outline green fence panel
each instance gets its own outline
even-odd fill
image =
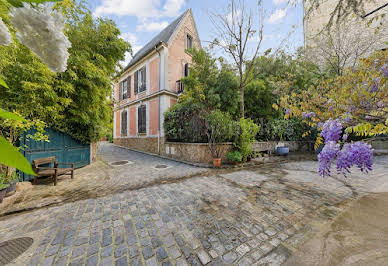
[[[84,144],[74,139],[70,136],[65,133],[58,131],[50,129],[46,129],[46,133],[49,137],[49,142],[32,140],[26,137],[29,134],[34,134],[34,130],[31,130],[25,133],[21,139],[20,146],[25,148],[21,151],[30,163],[35,159],[52,156],[55,156],[58,162],[74,163],[76,168],[82,167],[86,165],[90,164],[90,144]],[[33,176],[22,173],[20,173],[21,179],[25,181],[32,180]]]

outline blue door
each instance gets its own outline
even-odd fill
[[[26,138],[27,134],[32,134],[34,133],[33,129],[25,133],[20,142],[20,147],[24,147],[23,154],[31,164],[34,159],[52,156],[55,156],[58,162],[74,163],[76,168],[78,168],[90,164],[90,144],[84,144],[74,139],[70,136],[63,132],[57,131],[50,129],[46,129],[46,133],[49,137],[49,142],[37,141]],[[21,173],[21,179],[25,181],[32,180],[33,176]]]

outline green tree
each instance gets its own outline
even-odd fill
[[[88,142],[96,140],[105,134],[111,115],[112,106],[109,99],[112,93],[112,85],[111,81],[116,72],[119,67],[119,62],[124,59],[125,52],[130,51],[130,46],[127,42],[120,38],[120,33],[113,21],[99,18],[94,20],[89,10],[78,7],[70,15],[67,34],[73,46],[69,49],[70,57],[68,60],[68,66],[66,71],[58,75],[58,80],[68,83],[74,88],[68,97],[72,100],[64,113],[64,119],[55,124],[55,127],[64,131],[76,138],[84,142]]]
[[[245,104],[246,116],[253,119],[254,121],[262,123],[267,120],[278,116],[278,111],[274,110],[272,106],[276,101],[276,96],[273,94],[272,89],[268,84],[266,86],[266,81],[262,79],[253,79],[247,86],[245,90],[245,94],[246,96],[244,100]]]
[[[227,112],[236,117],[238,110],[238,81],[236,75],[230,65],[226,64],[222,58],[218,59],[213,58],[210,53],[202,49],[199,50],[191,50],[192,58],[192,64],[190,68],[190,76],[183,79],[185,86],[185,91],[182,100],[190,99],[190,101],[200,103],[213,110],[218,109],[224,112]]]

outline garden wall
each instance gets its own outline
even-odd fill
[[[160,139],[159,152],[158,151],[158,138],[114,138],[114,144],[132,149],[149,153],[157,154],[162,156],[184,161],[195,163],[212,163],[212,157],[207,143],[191,143],[169,142],[164,142],[163,138]],[[314,142],[283,141],[289,147],[291,152],[298,151],[313,151]],[[253,150],[259,152],[270,152],[274,153],[278,142],[274,141],[270,141],[268,142],[257,142],[253,143]],[[234,147],[232,143],[221,143],[222,148],[221,157],[223,162],[227,161],[226,154],[230,151],[232,151]]]
[[[301,151],[313,151],[314,149],[314,142],[306,141],[283,141],[282,143],[287,144],[285,145],[289,147],[290,152]],[[268,141],[266,142],[256,142],[252,144],[252,149],[257,152],[263,152],[267,151],[275,153],[274,152],[276,151],[276,147],[279,142],[275,141]]]
[[[151,153],[158,154],[158,138],[153,137],[146,137],[142,138],[115,138],[114,140],[114,144],[132,149],[145,152]]]
[[[199,163],[212,163],[213,159],[209,150],[207,143],[185,143],[171,142],[167,142],[163,144],[163,148],[161,151],[161,155],[172,158],[190,162]],[[233,149],[233,143],[223,143],[218,145],[222,148],[221,156],[223,162],[227,160],[226,154]]]

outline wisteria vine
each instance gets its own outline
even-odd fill
[[[371,145],[361,141],[350,143],[344,143],[341,148],[341,136],[343,124],[339,119],[330,119],[323,124],[321,135],[325,139],[325,144],[322,150],[318,155],[319,168],[318,171],[321,176],[330,176],[332,163],[336,162],[337,173],[342,174],[345,176],[350,172],[351,167],[356,166],[363,172],[367,172],[372,170],[373,151]],[[347,141],[347,136],[345,133],[342,137],[342,142]]]

